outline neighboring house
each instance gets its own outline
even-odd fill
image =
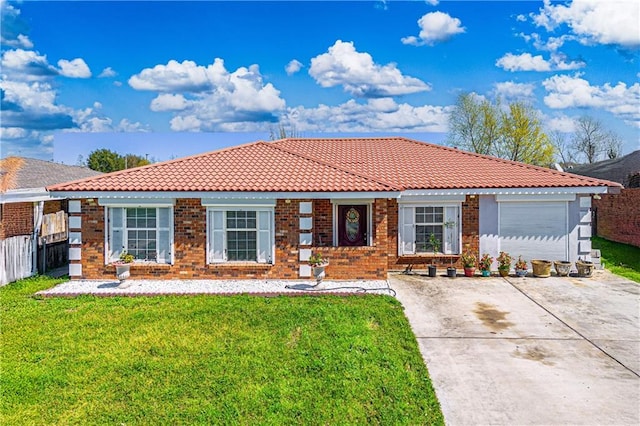
[[[114,276],[112,264],[124,249],[140,260],[131,267],[132,278],[179,279],[231,278],[294,279],[311,275],[307,260],[313,251],[328,257],[327,279],[385,279],[389,270],[400,270],[411,264],[430,262],[445,266],[459,263],[460,252],[467,250],[497,256],[500,250],[530,258],[573,260],[590,257],[590,197],[620,187],[617,183],[588,178],[402,138],[360,138],[356,139],[287,139],[249,144],[48,187],[54,196],[69,198],[71,240],[70,269],[71,278],[97,279]],[[433,254],[432,237],[441,243],[438,252]]]
[[[595,234],[609,240],[634,245],[640,248],[640,149],[629,154],[619,158],[573,167],[570,172],[582,175],[604,179],[620,183],[625,187],[620,193],[603,195],[594,199],[593,212],[593,225]]]
[[[18,157],[9,157],[0,160],[0,285],[35,274],[40,264],[43,268],[60,266],[66,263],[67,256],[66,202],[63,198],[50,196],[45,186],[102,174],[83,167],[64,165],[35,159]],[[36,247],[51,243],[48,265],[45,259],[38,263]]]

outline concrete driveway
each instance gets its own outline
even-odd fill
[[[498,278],[430,278],[419,275],[391,274],[389,280],[405,310],[428,368],[447,423],[451,425],[577,425],[640,425],[640,285],[603,271],[596,271],[593,278]]]

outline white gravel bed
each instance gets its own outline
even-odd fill
[[[315,281],[309,280],[147,280],[127,280],[121,284],[115,280],[72,280],[58,285],[52,288],[36,293],[45,296],[72,296],[86,294],[112,296],[125,295],[186,294],[290,294],[329,293],[370,293],[396,295],[386,280],[334,281],[323,281],[320,286],[315,286]]]

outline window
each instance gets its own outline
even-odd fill
[[[230,208],[210,208],[208,212],[208,263],[233,262],[246,262],[273,263],[273,247],[274,243],[273,232],[273,209],[249,209],[228,207]]]
[[[416,253],[434,252],[434,243],[438,252],[441,252],[445,234],[444,229],[444,207],[415,207],[415,235]]]
[[[459,230],[461,229],[459,215],[460,205],[400,205],[399,210],[399,242],[398,247],[399,255],[404,255],[426,253],[433,253],[434,249],[433,245],[434,239],[438,242],[438,252],[445,254],[459,254],[460,240]]]
[[[137,261],[146,261],[160,263],[171,263],[172,243],[172,209],[161,207],[137,207],[133,208],[121,207],[110,207],[107,212],[109,229],[108,236],[108,262],[116,261],[122,252],[126,251],[134,256]]]

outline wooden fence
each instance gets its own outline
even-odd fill
[[[4,285],[13,281],[28,277],[32,275],[32,247],[33,241],[31,236],[16,236],[0,241],[0,285]]]

